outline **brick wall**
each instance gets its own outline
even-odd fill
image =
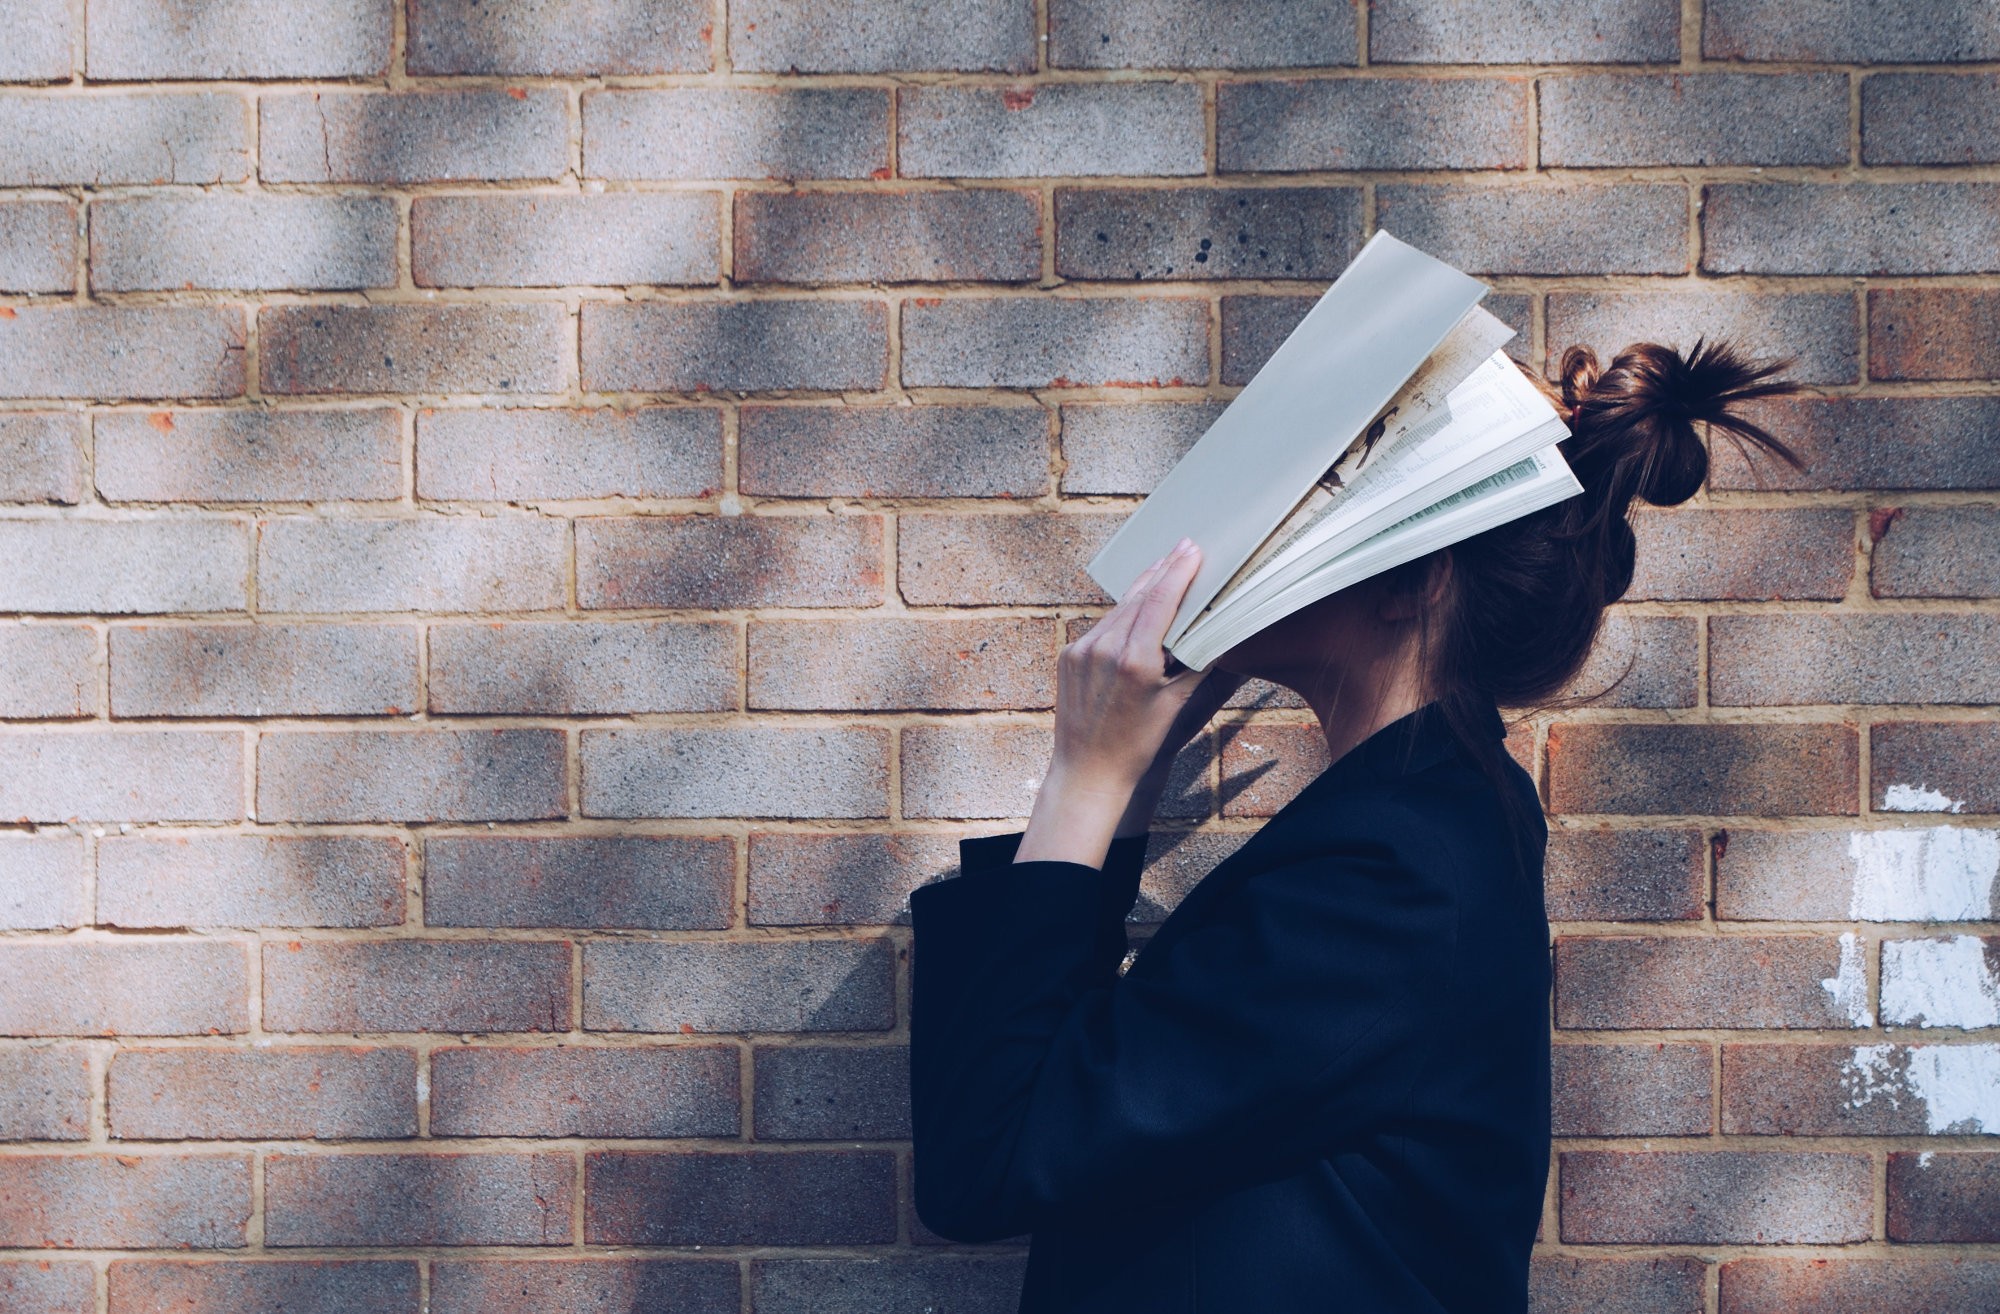
[[[1978,0],[1238,0],[821,0],[409,0],[0,0],[0,586],[0,1306],[23,1314],[638,1309],[1012,1311],[1022,1247],[945,1245],[911,1214],[905,1092],[909,888],[950,868],[955,837],[1022,817],[1048,750],[1054,651],[1106,603],[1078,568],[1379,224],[1489,279],[1523,357],[1707,332],[1798,355],[1815,395],[1774,410],[1812,468],[1752,471],[1724,453],[1692,506],[1642,517],[1640,572],[1587,685],[1633,668],[1596,706],[1533,720],[1515,738],[1558,814],[1549,860],[1559,1141],[1535,1278],[1537,1311],[1966,1310],[1999,1306],[2000,963],[2000,609],[2000,11]],[[1194,750],[1165,812],[1134,935],[1323,765],[1311,717],[1282,691],[1251,687]]]

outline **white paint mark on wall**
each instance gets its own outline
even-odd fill
[[[1973,1028],[2000,1026],[2000,976],[1987,963],[1984,941],[1978,936],[1964,935],[1950,937],[1886,941],[1882,950],[1882,1001],[1884,1021],[1892,1025],[1943,1026]]]
[[[1849,914],[1856,920],[1887,921],[1985,920],[1992,915],[1995,884],[2000,880],[2000,831],[1949,826],[1931,828],[1860,831],[1850,836],[1849,853],[1855,864]]]
[[[1958,813],[1963,811],[1964,801],[1952,799],[1940,791],[1921,785],[1898,783],[1889,785],[1886,790],[1882,810],[1892,812],[1945,812]]]
[[[1846,1015],[1853,1026],[1866,1028],[1873,1025],[1873,1018],[1867,1006],[1867,988],[1863,946],[1858,933],[1844,932],[1840,937],[1840,958],[1836,976],[1820,980],[1821,987],[1829,993],[1833,1009]]]
[[[1843,1063],[1842,1075],[1848,1091],[1850,1107],[1860,1108],[1877,1099],[1886,1100],[1892,1109],[1902,1109],[1907,1101],[1921,1108],[1930,1134],[2000,1134],[2000,1044],[1906,1046],[1882,1044],[1856,1047],[1851,1058]]]

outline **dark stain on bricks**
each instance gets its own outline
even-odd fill
[[[1005,89],[1002,94],[1003,106],[1010,111],[1018,111],[1032,106],[1036,93],[1034,87]]]

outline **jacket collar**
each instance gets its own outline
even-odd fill
[[[1419,772],[1451,756],[1461,748],[1439,703],[1432,701],[1376,731],[1322,771],[1293,798],[1294,805],[1309,794],[1316,795],[1344,784],[1389,779]],[[1497,707],[1489,700],[1481,700],[1475,713],[1475,733],[1499,740],[1507,733]]]

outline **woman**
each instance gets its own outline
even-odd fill
[[[1573,432],[1563,449],[1585,492],[1318,602],[1243,642],[1203,673],[1169,670],[1161,640],[1200,559],[1187,544],[1135,581],[1114,609],[1060,655],[1054,754],[1024,832],[961,841],[962,874],[915,890],[912,1081],[916,1209],[945,1238],[972,1243],[1032,1234],[1021,1311],[1351,1311],[1356,1314],[1523,1310],[1549,1155],[1548,929],[1542,898],[1543,819],[1533,780],[1505,751],[1499,707],[1547,706],[1583,666],[1605,607],[1626,592],[1636,556],[1628,503],[1680,504],[1701,486],[1709,464],[1694,421],[1798,463],[1787,446],[1734,411],[1741,402],[1796,390],[1725,345],[1697,346],[1688,357],[1650,343],[1628,348],[1603,373],[1587,348],[1565,353],[1559,396]],[[1246,677],[1294,688],[1319,718],[1333,763],[1185,897],[1120,975],[1150,817],[1174,757]]]

